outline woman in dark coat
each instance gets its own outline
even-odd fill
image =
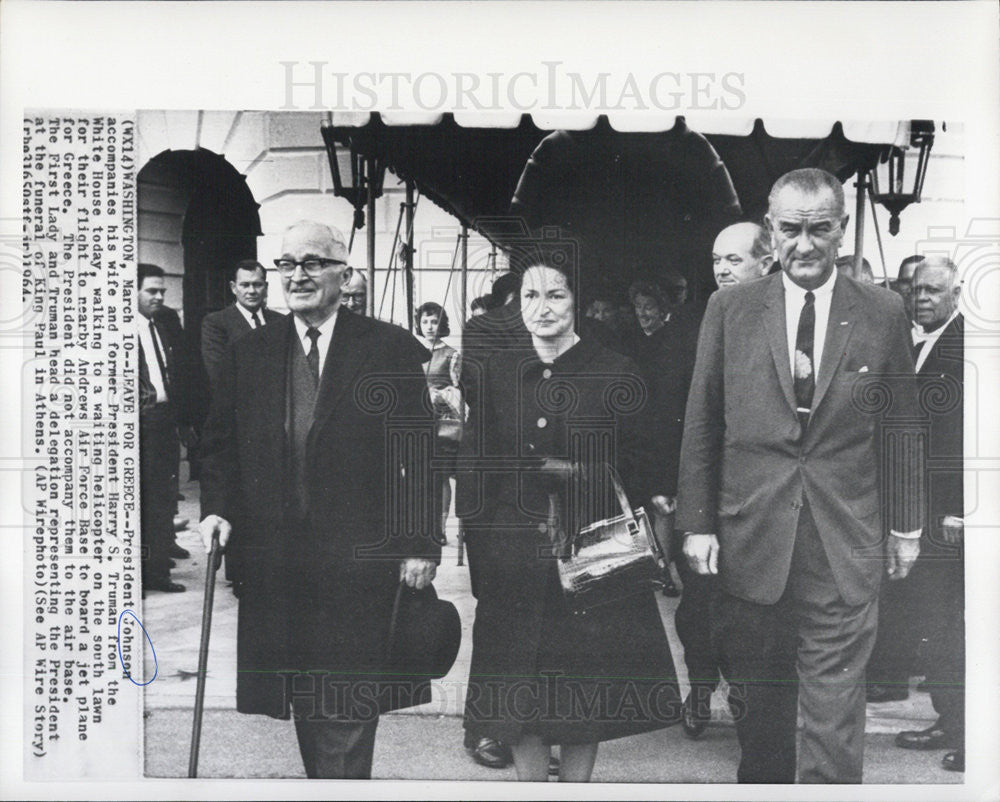
[[[463,481],[476,484],[477,512],[465,518],[467,548],[477,605],[465,725],[473,733],[511,744],[519,780],[546,780],[552,744],[561,745],[560,780],[581,782],[590,778],[600,741],[661,728],[679,721],[680,703],[676,675],[663,625],[651,589],[577,615],[570,611],[563,597],[550,538],[550,499],[557,497],[566,532],[619,512],[608,482],[607,465],[617,468],[633,505],[646,504],[657,489],[644,424],[645,387],[633,363],[592,340],[581,340],[575,333],[575,296],[572,276],[553,266],[559,259],[534,262],[524,273],[521,294],[522,315],[532,344],[496,351],[485,362],[481,400],[469,414],[479,417],[480,442],[462,442]]]

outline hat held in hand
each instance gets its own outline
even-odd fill
[[[418,591],[401,582],[397,592],[390,626],[388,667],[391,672],[423,679],[439,679],[447,675],[456,660],[461,640],[461,621],[456,607],[450,602],[438,598],[432,584]]]

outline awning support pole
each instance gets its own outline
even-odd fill
[[[865,202],[867,191],[867,178],[865,169],[860,167],[857,174],[856,192],[855,231],[854,260],[852,268],[852,277],[856,280],[861,279],[863,259]]]
[[[405,181],[406,227],[406,248],[405,271],[407,299],[408,329],[412,334],[414,331],[413,263],[414,251],[413,245],[414,239],[414,183],[411,178]]]
[[[467,318],[467,283],[468,261],[468,226],[463,223],[461,231],[461,295],[460,314],[463,331]]]
[[[376,227],[375,220],[375,200],[373,188],[375,184],[375,160],[372,156],[366,159],[367,165],[367,228],[366,232],[367,248],[367,272],[368,278],[367,313],[370,318],[374,318],[375,314],[375,258],[376,250],[375,231]]]

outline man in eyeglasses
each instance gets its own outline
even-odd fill
[[[363,270],[352,269],[352,273],[343,290],[343,304],[346,309],[357,314],[367,315],[367,278]]]
[[[426,381],[410,334],[400,328],[360,315],[340,313],[343,286],[351,274],[342,233],[319,223],[302,220],[286,230],[277,264],[290,315],[231,344],[206,427],[202,487],[202,535],[208,549],[215,533],[224,547],[232,537],[244,556],[239,585],[237,710],[293,720],[308,778],[369,778],[379,713],[430,701],[428,684],[385,675],[393,603],[400,580],[419,590],[433,580],[441,551],[432,538],[433,519],[407,519],[408,510],[433,510],[431,484],[418,481],[429,473],[413,442],[429,441],[433,423],[422,402]],[[230,525],[234,512],[239,515],[239,527]]]

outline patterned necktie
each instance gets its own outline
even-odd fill
[[[255,330],[261,328],[261,322],[257,311],[252,312],[252,318]]]
[[[163,353],[160,346],[160,342],[154,320],[149,320],[150,333],[154,348],[156,360],[159,368],[165,391],[169,401],[171,396],[170,385],[170,379]]]
[[[814,354],[813,355],[815,323],[815,296],[810,290],[805,293],[805,301],[799,317],[796,341],[794,379],[794,386],[799,418],[804,429],[807,424],[811,410],[815,385]]]
[[[311,340],[311,346],[306,356],[308,366],[314,380],[318,385],[319,377],[319,351],[317,342],[320,335],[319,329],[313,327],[307,327],[306,336]]]

